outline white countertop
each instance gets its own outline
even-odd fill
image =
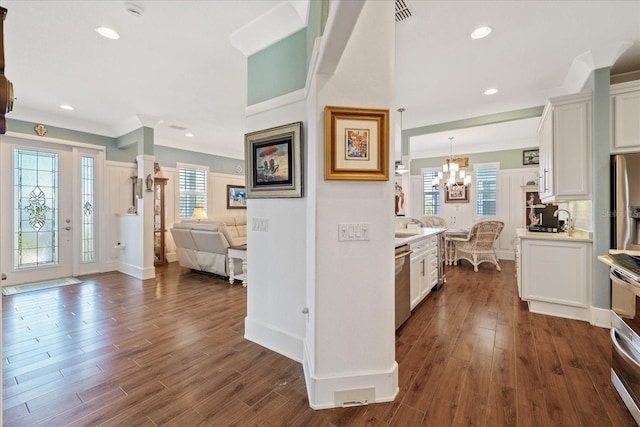
[[[407,237],[395,237],[395,246],[396,248],[402,245],[407,244],[415,243],[427,237],[432,235],[439,234],[447,230],[446,228],[414,228],[409,229],[395,229],[396,236],[398,233],[407,234]]]
[[[588,232],[583,230],[575,230],[570,237],[564,232],[555,233],[537,232],[531,232],[523,228],[516,229],[517,238],[527,239],[548,240],[561,240],[585,242],[593,242],[592,232]]]

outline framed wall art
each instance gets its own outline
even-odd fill
[[[444,188],[445,198],[445,203],[453,203],[457,202],[462,203],[469,203],[469,187],[460,182]]]
[[[354,180],[387,181],[389,177],[389,110],[329,106],[325,106],[325,180]]]
[[[247,177],[246,198],[270,198],[303,197],[302,145],[302,121],[290,124],[245,134],[245,153]]]
[[[528,150],[523,150],[523,160],[522,164],[525,165],[538,165],[539,163],[539,149],[532,149]]]
[[[246,209],[246,191],[244,186],[231,185],[227,185],[227,209]]]

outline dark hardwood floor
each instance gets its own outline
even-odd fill
[[[347,408],[313,411],[308,405],[301,365],[243,339],[243,324],[246,313],[246,289],[219,279],[192,273],[173,264],[159,269],[157,279],[141,281],[116,272],[82,277],[83,284],[3,297],[4,426],[152,426],[156,425],[195,426],[387,426],[631,426],[635,425],[609,381],[610,345],[607,331],[582,322],[531,314],[517,296],[513,262],[502,261],[502,273],[484,264],[476,274],[469,266],[448,268],[448,283],[439,291],[430,294],[396,335],[396,359],[399,364],[399,394],[394,402]]]

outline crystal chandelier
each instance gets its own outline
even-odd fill
[[[432,186],[439,187],[442,181],[447,190],[454,186],[462,185],[466,186],[471,183],[471,177],[463,170],[459,170],[459,165],[453,161],[452,148],[452,143],[453,137],[449,137],[450,145],[450,157],[445,162],[442,167],[442,171],[438,171],[438,176],[432,180]]]

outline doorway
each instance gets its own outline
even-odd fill
[[[2,258],[0,262],[1,269],[8,277],[1,285],[8,286],[42,281],[99,271],[98,206],[98,171],[103,159],[103,151],[82,147],[10,137],[4,137],[1,146],[2,169],[0,186],[3,214],[1,226]]]

